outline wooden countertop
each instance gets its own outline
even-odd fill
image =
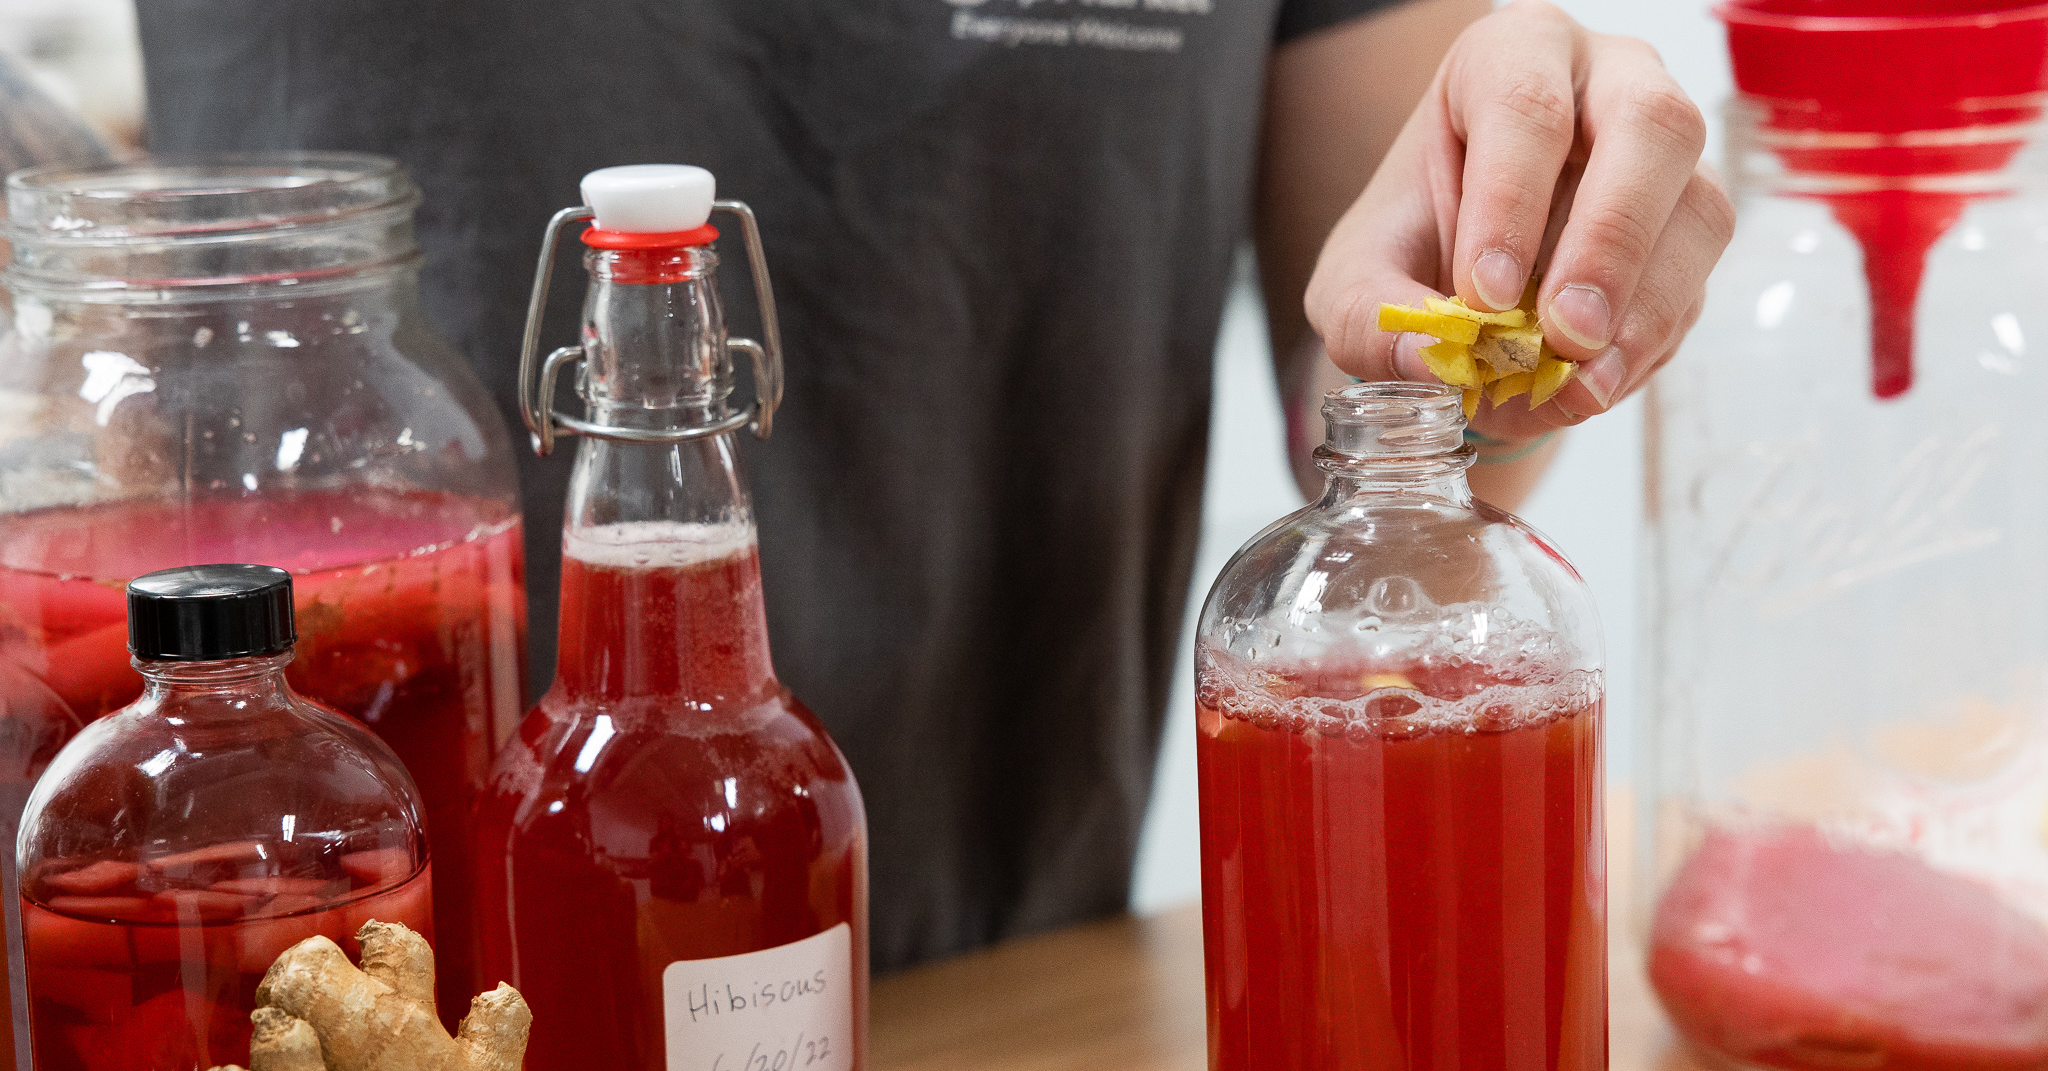
[[[874,1071],[1204,1071],[1205,1019],[1199,910],[1189,905],[1147,918],[1126,917],[1025,939],[881,979],[873,989],[871,1046]],[[1676,1048],[1641,974],[1641,957],[1631,932],[1629,804],[1625,793],[1616,793],[1610,807],[1611,1065],[1616,1071],[1702,1071],[1698,1065]]]

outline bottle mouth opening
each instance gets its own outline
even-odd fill
[[[594,245],[584,253],[584,265],[594,279],[630,285],[655,285],[703,280],[718,266],[718,257],[710,244],[693,245],[615,248]]]
[[[16,172],[7,179],[9,238],[74,243],[161,241],[320,225],[378,210],[410,212],[419,199],[413,184],[397,161],[365,154],[329,152],[285,152],[154,158],[82,168],[44,167]]]
[[[20,171],[7,178],[7,236],[15,248],[9,283],[31,289],[156,290],[261,285],[311,280],[408,262],[415,257],[410,221],[420,195],[400,164],[380,156],[335,152],[278,152],[143,159],[88,167],[46,167]]]
[[[1429,458],[1453,454],[1462,449],[1465,426],[1461,392],[1445,385],[1401,382],[1359,383],[1327,393],[1322,409],[1327,429],[1325,449],[1336,456],[1348,458]]]

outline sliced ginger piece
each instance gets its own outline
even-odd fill
[[[1425,307],[1432,312],[1471,320],[1484,326],[1523,327],[1529,325],[1530,317],[1525,310],[1518,308],[1497,312],[1488,312],[1468,307],[1460,298],[1452,297],[1447,299],[1431,297],[1425,299]]]
[[[1378,326],[1382,331],[1419,333],[1433,336],[1443,341],[1470,344],[1479,338],[1481,325],[1468,319],[1398,305],[1382,304],[1379,310]]]
[[[1463,389],[1462,404],[1467,419],[1474,417],[1482,399],[1496,405],[1527,393],[1531,410],[1550,400],[1577,371],[1577,364],[1563,360],[1545,339],[1534,309],[1541,280],[1530,279],[1518,308],[1495,313],[1472,309],[1457,298],[1426,297],[1424,309],[1382,303],[1378,323],[1382,330],[1430,334],[1441,341],[1421,350],[1425,365],[1447,385]]]
[[[1489,400],[1497,407],[1514,397],[1531,391],[1534,384],[1534,374],[1530,372],[1518,372],[1495,379],[1489,386]]]
[[[1409,678],[1402,674],[1394,673],[1366,673],[1361,678],[1361,687],[1368,691],[1384,688],[1396,688],[1414,690],[1415,686]]]
[[[1554,353],[1542,359],[1533,375],[1533,383],[1530,389],[1530,408],[1534,409],[1553,398],[1575,374],[1578,366],[1574,363],[1563,360]]]
[[[1467,345],[1454,342],[1441,342],[1431,346],[1423,347],[1420,352],[1423,361],[1446,385],[1475,388],[1483,385],[1482,374]]]
[[[1497,374],[1502,376],[1533,371],[1539,363],[1544,340],[1539,328],[1528,327],[1487,329],[1472,347],[1474,356],[1490,365]]]

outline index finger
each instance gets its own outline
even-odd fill
[[[1462,196],[1458,207],[1452,266],[1453,281],[1459,296],[1474,306],[1498,311],[1517,306],[1540,252],[1558,180],[1571,152],[1577,129],[1574,59],[1581,30],[1549,4],[1522,1],[1476,24],[1460,41],[1444,84],[1452,127],[1465,143]]]

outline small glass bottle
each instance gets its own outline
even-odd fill
[[[731,434],[750,421],[763,432],[776,395],[771,303],[761,287],[770,344],[755,370],[759,400],[750,412],[731,409],[731,350],[765,351],[726,334],[713,277],[712,176],[699,168],[653,165],[596,171],[583,184],[597,224],[583,235],[590,278],[581,347],[556,352],[547,369],[581,356],[587,421],[552,413],[545,376],[535,419],[539,447],[562,425],[583,435],[567,500],[557,678],[502,755],[479,815],[482,977],[516,986],[534,1009],[529,1071],[791,1068],[855,1071],[864,1064],[867,969],[867,854],[863,803],[848,766],[818,720],[777,681],[770,658],[754,520]],[[743,215],[760,285],[758,239]]]
[[[63,748],[38,784],[23,813],[18,856],[34,1064],[41,1071],[195,1071],[229,1063],[247,1065],[256,987],[277,955],[304,938],[323,934],[353,952],[355,932],[370,919],[401,923],[432,939],[431,879],[416,790],[392,750],[354,720],[297,696],[284,678],[295,640],[290,574],[264,565],[210,565],[151,572],[128,585],[128,642],[146,686],[136,702],[89,725]]]
[[[1255,536],[1224,569],[1205,604],[1196,645],[1197,719],[1205,951],[1211,1071],[1392,1071],[1442,1067],[1605,1069],[1607,1048],[1601,636],[1586,585],[1560,554],[1518,520],[1471,497],[1459,392],[1437,385],[1367,383],[1332,392],[1323,406],[1328,438],[1315,457],[1329,477],[1323,497]]]

